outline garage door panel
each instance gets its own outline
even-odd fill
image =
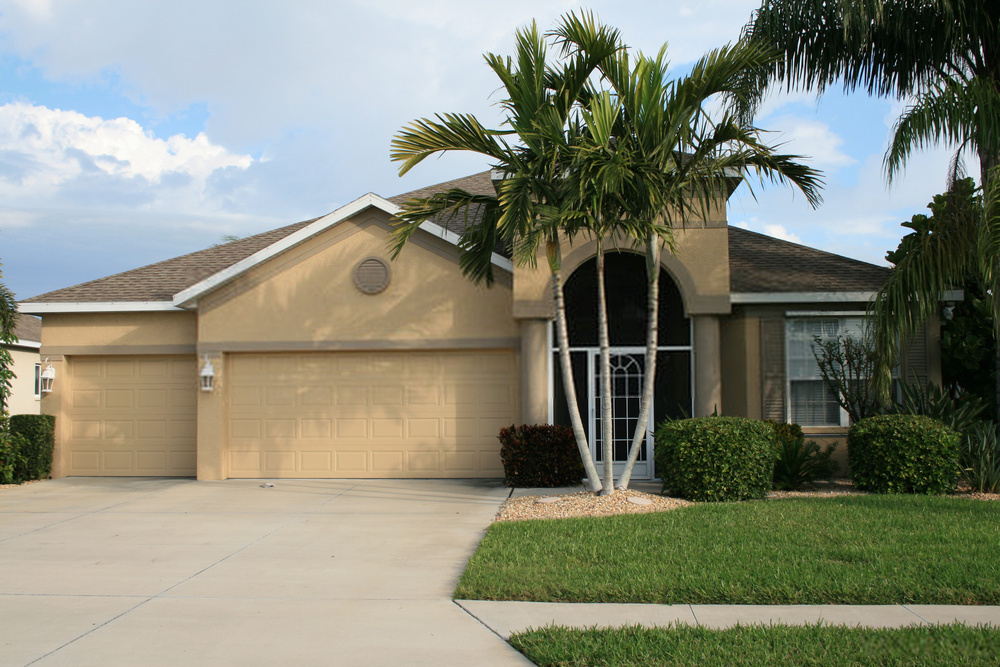
[[[196,469],[196,418],[197,382],[196,363],[193,357],[70,357],[67,364],[70,399],[66,414],[66,441],[59,444],[66,451],[67,475],[194,476]]]
[[[229,360],[230,421],[230,477],[300,476],[333,477],[444,477],[495,476],[500,475],[498,429],[515,422],[517,393],[516,356],[512,351],[460,351],[456,352],[337,352],[322,354],[235,354]],[[268,397],[261,406],[255,403],[256,396]]]

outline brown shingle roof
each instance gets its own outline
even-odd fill
[[[101,302],[170,301],[175,294],[259,251],[315,221],[315,219],[297,223],[256,235],[125,272],[26,299],[25,302]]]
[[[20,314],[15,329],[15,334],[20,342],[41,342],[41,319],[32,315],[24,314]]]
[[[889,269],[731,226],[729,228],[730,288],[733,293],[788,292],[845,292],[877,290],[888,275]]]
[[[871,291],[877,289],[888,273],[888,269],[733,227],[729,227],[730,278],[731,290],[738,293],[759,292],[820,292]],[[315,221],[313,219],[125,272],[26,299],[25,302],[106,302],[171,301],[175,294],[275,243]],[[476,194],[495,194],[490,173],[486,171],[391,197],[387,200],[398,205],[410,198],[424,197],[453,188],[461,188]],[[469,216],[460,215],[435,222],[459,234],[467,225],[478,222],[480,217],[477,211]]]

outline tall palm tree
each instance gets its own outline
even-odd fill
[[[394,240],[394,254],[400,251],[408,238],[427,220],[466,214],[472,206],[480,209],[481,223],[467,227],[460,237],[462,271],[474,281],[493,282],[491,256],[499,243],[511,246],[516,263],[534,263],[543,245],[551,274],[561,361],[572,425],[586,475],[594,493],[602,490],[578,409],[569,352],[563,282],[560,236],[575,238],[586,222],[572,207],[565,176],[571,147],[583,133],[578,113],[580,100],[587,97],[588,83],[598,63],[621,48],[618,31],[598,25],[591,14],[579,18],[591,30],[587,49],[562,63],[547,62],[547,42],[534,25],[516,32],[516,59],[486,54],[486,62],[502,82],[506,95],[502,105],[506,113],[505,129],[487,129],[473,115],[447,114],[412,122],[393,139],[391,159],[401,162],[400,176],[428,157],[450,151],[472,151],[490,158],[494,170],[502,175],[496,196],[474,195],[458,188],[403,204]]]
[[[873,95],[895,97],[909,104],[897,121],[883,164],[890,182],[898,174],[913,151],[941,141],[977,153],[986,200],[996,200],[1000,159],[1000,1],[983,0],[765,0],[744,31],[751,40],[777,48],[786,57],[773,68],[769,78],[790,88],[823,89],[840,81],[848,92],[860,88]],[[941,286],[958,284],[974,270],[999,294],[1000,272],[992,270],[1000,243],[1000,222],[987,206],[974,234],[963,233],[963,241],[958,243],[953,223],[940,244],[936,240],[896,269],[874,301],[871,310],[882,360],[877,379],[884,396],[889,392],[891,362],[899,351],[900,342],[937,309]],[[995,327],[1000,333],[1000,298],[993,301]],[[1000,398],[1000,374],[997,389]]]
[[[588,229],[598,229],[598,289],[603,288],[602,238],[610,233],[622,236],[645,248],[647,271],[647,330],[643,388],[637,424],[617,488],[627,488],[645,437],[653,400],[658,334],[660,250],[674,251],[672,229],[705,219],[726,188],[725,180],[752,170],[760,179],[789,183],[799,188],[813,207],[819,204],[820,180],[816,171],[795,162],[798,156],[782,155],[760,140],[759,130],[734,112],[755,94],[749,74],[771,67],[777,57],[772,51],[745,43],[717,48],[699,60],[688,75],[670,80],[665,45],[654,58],[640,55],[633,61],[627,50],[616,51],[597,66],[610,90],[592,93],[583,116],[587,127],[586,140],[576,147],[570,178],[585,201],[577,207],[588,212]],[[606,310],[599,311],[601,358],[603,443],[610,443],[610,365]],[[568,19],[554,32],[568,56],[586,50],[587,28]],[[718,119],[708,113],[709,101],[723,95],[729,103]],[[605,489],[610,485],[611,457],[605,456]]]

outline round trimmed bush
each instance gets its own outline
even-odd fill
[[[770,489],[775,461],[775,437],[773,428],[765,422],[741,417],[722,417],[714,416],[662,423],[656,433],[654,458],[657,472],[663,481],[665,493],[697,501],[730,501],[764,498]]]
[[[848,456],[855,488],[876,493],[905,493],[942,494],[954,490],[957,481],[960,435],[941,423],[925,416],[893,414],[877,416],[862,420],[851,426],[848,435]]]

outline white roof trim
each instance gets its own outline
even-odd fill
[[[137,312],[160,311],[174,311],[178,310],[171,301],[157,301],[133,302],[124,301],[120,302],[19,302],[19,311],[28,314],[65,313],[105,312]]]
[[[4,346],[13,348],[22,347],[34,349],[41,349],[42,344],[39,342],[24,340],[19,339],[17,343],[8,344]]]
[[[399,214],[401,208],[374,193],[368,193],[299,230],[174,295],[172,305],[179,308],[192,305],[199,297],[292,247],[370,207],[377,208],[391,215]],[[454,245],[458,244],[459,236],[434,223],[424,222],[419,228]],[[509,272],[513,271],[513,262],[494,252],[492,259],[494,265]]]
[[[851,292],[772,292],[750,293],[732,293],[729,300],[733,304],[767,304],[801,302],[822,303],[857,302],[869,302],[876,293],[872,291],[853,291]]]

